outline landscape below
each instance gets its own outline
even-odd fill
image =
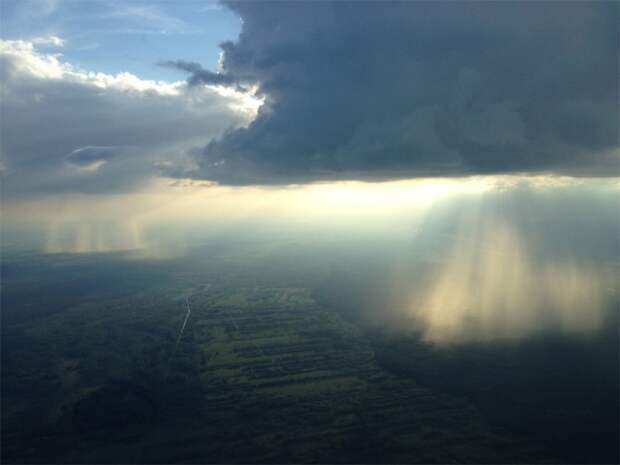
[[[2,457],[3,463],[512,463],[613,462],[618,460],[618,354],[617,313],[596,338],[570,339],[546,335],[516,344],[469,344],[441,347],[426,342],[413,332],[402,332],[383,325],[369,324],[358,310],[359,289],[371,286],[381,269],[380,259],[331,253],[328,247],[319,252],[296,244],[208,243],[187,257],[158,262],[131,260],[124,253],[43,255],[22,253],[3,259],[2,320]]]

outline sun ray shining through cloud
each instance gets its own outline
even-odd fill
[[[469,340],[489,341],[507,339],[518,340],[557,326],[566,333],[588,334],[601,328],[608,308],[617,291],[613,289],[620,277],[612,265],[602,266],[595,262],[581,262],[571,255],[544,257],[536,257],[523,239],[520,225],[509,220],[510,212],[494,212],[477,205],[464,211],[458,220],[457,232],[447,246],[449,251],[445,260],[422,286],[414,285],[415,292],[412,297],[410,311],[417,325],[421,326],[425,339],[442,344],[456,343]]]

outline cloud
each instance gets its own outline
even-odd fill
[[[222,10],[222,5],[216,2],[209,2],[202,6],[196,11],[203,13]]]
[[[143,34],[151,32],[161,34],[175,34],[196,33],[198,29],[182,20],[170,15],[154,5],[145,5],[134,3],[116,3],[111,5],[111,9],[99,17],[104,20],[118,20],[127,22],[135,26],[135,29],[129,28],[122,29],[122,33],[138,33]]]
[[[89,170],[95,170],[112,159],[118,156],[122,149],[121,147],[88,146],[77,149],[68,154],[65,160],[72,166]]]
[[[66,44],[66,40],[56,36],[48,36],[46,37],[37,37],[32,39],[32,43],[36,45],[48,45],[56,47],[62,47]]]
[[[164,61],[160,63],[160,66],[175,69],[189,73],[191,76],[188,80],[188,84],[191,86],[196,86],[201,84],[218,85],[234,84],[235,80],[232,76],[220,73],[216,73],[206,70],[198,63],[181,60],[174,60],[172,61]]]
[[[171,166],[178,174],[192,164],[189,153],[228,130],[247,124],[253,118],[256,107],[251,97],[232,90],[201,86],[190,88],[183,82],[169,82],[145,80],[129,73],[109,74],[81,69],[66,62],[60,54],[40,52],[39,45],[61,45],[62,38],[42,38],[29,41],[0,41],[0,102],[3,116],[0,138],[0,154],[2,159],[3,197],[10,198],[68,192],[93,193],[133,192],[162,174],[161,166]]]
[[[265,103],[253,123],[210,142],[197,160],[198,168],[191,176],[232,184],[292,183],[325,179],[385,179],[424,176],[499,173],[549,173],[583,176],[618,175],[618,3],[611,2],[342,2],[226,2],[244,21],[239,41],[222,43],[224,57],[220,74],[207,71],[195,63],[175,62],[168,63],[190,74],[189,83],[257,85]]]

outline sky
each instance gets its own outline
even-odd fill
[[[0,6],[3,18],[3,25],[0,36],[4,40],[28,40],[53,36],[61,38],[66,42],[61,51],[65,60],[81,68],[110,74],[129,72],[144,79],[161,80],[178,80],[179,74],[157,65],[160,61],[176,58],[200,62],[210,69],[217,69],[220,53],[219,42],[236,39],[240,31],[241,23],[239,16],[214,2],[187,1],[183,2],[155,1],[150,2],[57,0],[5,0]],[[47,48],[51,52],[56,53],[60,51]]]
[[[48,0],[2,1],[2,167],[6,199],[65,193],[134,193],[158,178],[204,181],[226,185],[285,185],[349,180],[372,181],[487,175],[546,175],[582,178],[618,176],[618,4],[614,2],[213,2],[209,1],[139,2]]]
[[[497,334],[509,326],[511,335],[531,329],[537,320],[519,310],[528,305],[532,316],[543,311],[573,331],[597,322],[595,308],[604,309],[617,290],[620,267],[618,237],[620,154],[618,143],[618,2],[539,1],[535,2],[278,2],[2,0],[0,40],[0,170],[2,194],[3,250],[33,246],[43,253],[100,253],[131,250],[133,257],[159,260],[189,253],[194,239],[211,235],[271,237],[275,241],[338,237],[365,241],[359,248],[401,246],[403,262],[394,264],[388,301],[425,324],[429,340],[460,338],[471,318],[466,309],[477,309],[481,328]],[[430,279],[417,279],[409,261],[432,263]]]
[[[2,92],[1,161],[3,203],[38,202],[53,196],[88,195],[95,202],[106,196],[169,192],[169,186],[223,186],[268,188],[344,182],[383,183],[411,180],[515,177],[612,184],[619,173],[618,124],[618,4],[614,2],[240,2],[183,1],[173,2],[37,0],[9,1],[3,1],[0,52]]]

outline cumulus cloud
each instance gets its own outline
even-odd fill
[[[243,18],[243,29],[238,41],[223,43],[222,69],[215,74],[194,63],[172,62],[168,64],[190,73],[189,83],[256,85],[266,101],[253,123],[209,143],[197,160],[198,168],[192,176],[232,184],[288,183],[325,179],[362,179],[493,173],[544,172],[573,175],[618,175],[618,2],[242,2],[224,2]]]
[[[228,130],[248,124],[257,108],[252,97],[232,90],[203,86],[188,87],[184,82],[165,82],[142,79],[129,73],[109,74],[81,69],[65,61],[61,54],[48,52],[49,46],[61,46],[64,41],[56,36],[27,41],[13,40],[0,41],[0,100],[2,115],[0,154],[2,159],[3,195],[7,197],[67,192],[123,192],[134,191],[161,174],[161,166],[172,166],[179,173],[193,162],[187,154]],[[48,46],[44,54],[38,46]]]

